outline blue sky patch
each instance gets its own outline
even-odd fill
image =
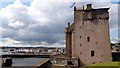
[[[8,2],[10,1],[6,2],[8,1],[4,2],[1,2],[0,5],[0,9],[3,8],[4,8],[9,5],[14,3],[14,1],[12,2]],[[31,2],[22,2],[24,5],[29,6],[31,5]]]

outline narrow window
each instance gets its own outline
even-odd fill
[[[81,25],[80,28],[81,30]]]
[[[96,43],[97,45],[97,42]]]
[[[93,57],[95,55],[93,50],[92,52],[91,50],[91,57]]]
[[[91,63],[94,64],[95,64],[95,62]]]
[[[90,37],[87,37],[87,42],[91,41],[90,40]]]
[[[80,37],[81,39],[81,36]]]
[[[103,55],[100,56],[103,57]]]
[[[93,30],[92,31],[93,33]]]
[[[82,54],[82,52],[79,53]]]
[[[81,43],[80,46],[82,45]]]

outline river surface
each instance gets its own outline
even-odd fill
[[[41,64],[46,61],[49,60],[49,58],[12,58],[13,63],[12,66],[35,66],[35,65],[38,65]],[[0,55],[5,54],[5,53],[2,52],[2,50],[0,49]],[[0,67],[1,67],[1,63],[2,63],[1,59],[0,59]],[[1,57],[0,58],[1,58]]]
[[[12,66],[35,66],[39,65],[40,66],[41,65],[49,60],[49,58],[12,58],[13,64],[12,62]],[[2,59],[0,59],[0,68],[2,65],[1,66],[2,63]]]
[[[39,65],[48,60],[50,59],[46,58],[13,58],[13,62],[12,66],[34,66]]]

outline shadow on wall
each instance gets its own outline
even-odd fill
[[[78,67],[84,66],[85,65],[79,58],[78,61]]]
[[[42,65],[36,68],[51,68],[52,66],[52,64],[50,60],[48,61]]]
[[[113,52],[112,55],[113,61],[120,61],[120,52]]]

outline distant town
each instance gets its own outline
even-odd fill
[[[64,47],[0,47],[1,50],[2,48],[2,54],[6,55],[4,54],[9,55],[7,54],[12,55],[65,55],[66,53],[66,48]],[[111,43],[111,52],[120,52],[120,43]]]
[[[8,55],[8,54],[11,55],[60,55],[61,54],[65,55],[66,52],[65,47],[2,47],[2,52],[5,56],[5,54]]]

